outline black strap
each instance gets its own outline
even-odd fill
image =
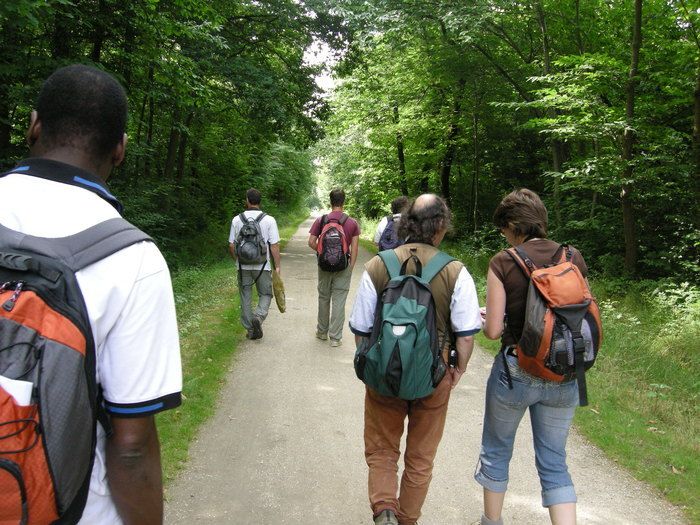
[[[585,365],[584,361],[585,353],[585,341],[580,331],[572,331],[572,333],[574,348],[574,363],[575,371],[579,392],[579,406],[588,406],[586,379],[585,376]]]
[[[342,226],[348,219],[349,218],[348,215],[343,213],[340,218],[337,222]]]
[[[266,215],[266,213],[265,212],[261,212],[255,219],[255,221],[259,224],[261,221]]]
[[[418,277],[422,277],[422,267],[423,269],[422,263],[418,257],[414,254],[413,254],[405,260],[401,266],[399,274],[400,276],[406,275],[407,270],[407,266],[410,260],[414,260],[415,266],[416,267],[414,275]]]
[[[509,365],[507,361],[507,354],[510,347],[505,345],[503,345],[501,349],[500,353],[502,357],[504,365],[504,369],[506,374],[508,385],[508,387],[511,391],[513,388],[512,377],[510,372]]]

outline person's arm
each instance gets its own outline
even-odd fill
[[[448,369],[451,375],[451,387],[454,388],[457,384],[466,370],[469,361],[473,352],[474,340],[473,336],[456,337],[457,362],[457,366],[453,368]]]
[[[310,234],[308,241],[308,245],[312,250],[317,251],[318,237],[318,236]]]
[[[352,237],[351,246],[350,266],[352,270],[353,269],[357,259],[359,242],[359,235]]]
[[[112,417],[113,434],[106,442],[107,477],[112,498],[119,514],[125,525],[140,525],[163,524],[163,500],[162,477],[158,436],[154,416],[127,418]]]
[[[500,338],[504,330],[504,318],[506,302],[506,294],[503,284],[493,271],[489,268],[487,276],[487,291],[486,308],[483,331],[485,336],[490,339],[496,339]]]
[[[272,256],[274,263],[275,267],[275,271],[279,274],[281,273],[281,263],[279,243],[275,243],[270,245],[270,252]]]
[[[233,243],[229,243],[229,251],[230,255],[235,262],[237,259],[237,257],[235,251],[235,244]]]

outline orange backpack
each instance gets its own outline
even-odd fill
[[[148,236],[121,218],[113,218],[71,236],[47,239],[25,235],[0,225],[0,524],[43,525],[48,523],[66,525],[77,523],[81,518],[88,495],[95,454],[97,423],[98,419],[109,436],[110,427],[96,378],[96,351],[87,309],[75,274],[80,270],[132,244],[151,240]]]
[[[571,262],[572,250],[568,245],[562,245],[557,253],[562,252],[556,263],[540,268],[535,265],[521,246],[508,249],[508,253],[522,270],[529,280],[524,327],[516,348],[519,366],[532,375],[549,380],[559,382],[576,378],[578,382],[580,407],[588,404],[585,372],[593,365],[602,342],[602,325],[598,306],[578,267]]]

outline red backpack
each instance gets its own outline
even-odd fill
[[[321,222],[321,231],[319,235],[317,247],[317,261],[320,268],[325,271],[334,272],[338,272],[346,269],[349,263],[349,244],[347,240],[343,226],[349,217],[343,213],[339,219],[328,218],[328,215],[323,215]]]
[[[585,372],[593,365],[602,342],[602,326],[598,306],[577,266],[571,262],[572,250],[568,245],[562,245],[558,251],[562,254],[554,264],[539,268],[535,265],[521,246],[506,250],[528,278],[529,282],[523,331],[516,347],[518,363],[521,368],[532,375],[552,381],[560,382],[576,378],[578,382],[580,406],[588,405]]]

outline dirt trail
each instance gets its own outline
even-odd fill
[[[334,348],[315,338],[317,300],[315,259],[306,244],[309,221],[301,226],[282,254],[284,280],[287,290],[287,312],[281,315],[273,305],[264,326],[264,339],[243,344],[232,365],[228,380],[222,391],[215,416],[202,428],[198,439],[191,446],[189,466],[167,490],[166,524],[198,523],[247,525],[326,524],[372,524],[367,497],[362,435],[364,387],[355,377],[352,367],[354,348],[352,335],[346,326],[342,348]],[[421,525],[473,524],[481,515],[481,488],[472,477],[480,445],[485,387],[492,357],[476,349],[467,372],[451,397],[445,434],[436,459],[431,488],[424,508]],[[569,446],[569,466],[578,492],[578,524],[685,524],[680,512],[643,483],[638,482],[573,431]],[[535,469],[529,421],[525,416],[517,438],[504,514],[506,524],[548,524],[547,511],[540,506],[540,489]],[[363,250],[360,256],[346,310],[349,315],[363,263],[371,256]]]

